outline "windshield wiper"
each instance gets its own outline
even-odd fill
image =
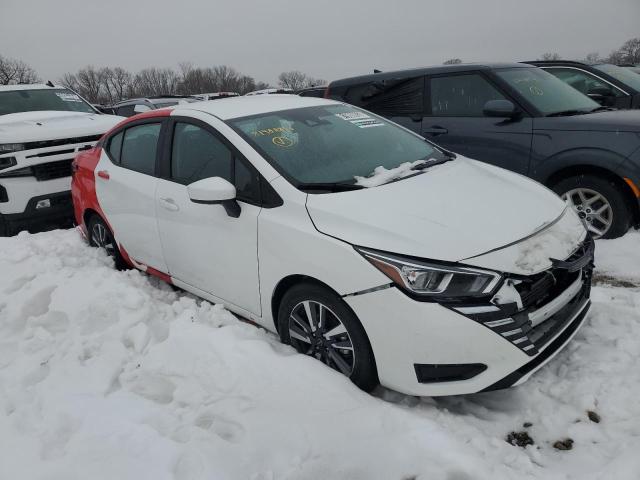
[[[565,110],[551,113],[546,115],[546,117],[555,117],[568,116],[579,115],[583,114],[590,113],[590,111],[574,109],[569,109],[571,110]]]
[[[446,158],[429,161],[426,161],[411,168],[411,170],[418,171],[424,170],[428,168],[433,166],[442,164],[452,160],[455,158],[455,154],[450,154],[453,156],[447,156]]]
[[[612,107],[606,106],[598,106],[588,112],[591,113],[602,111],[614,111],[618,109]]]
[[[357,190],[365,188],[364,186],[353,183],[327,182],[319,182],[317,183],[302,183],[297,185],[298,188],[302,190],[320,191],[335,192],[339,192]]]

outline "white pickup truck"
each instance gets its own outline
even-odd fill
[[[23,229],[42,223],[62,225],[74,218],[70,194],[71,164],[74,157],[80,151],[91,148],[103,134],[118,123],[123,117],[102,114],[71,90],[49,84],[0,86],[0,236],[12,235]]]

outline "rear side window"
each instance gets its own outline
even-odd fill
[[[161,123],[150,123],[131,127],[125,130],[120,155],[120,163],[122,167],[149,175],[154,175],[155,171],[157,148],[161,127]]]
[[[124,131],[122,131],[112,137],[108,142],[107,151],[112,161],[119,164],[120,160],[121,153],[122,141],[124,135]]]
[[[484,117],[483,110],[485,103],[491,100],[501,100],[506,99],[488,80],[477,74],[436,77],[431,79],[431,111],[433,116]]]
[[[349,103],[366,109],[384,116],[398,116],[416,114],[421,114],[424,109],[424,76],[414,78],[390,79],[349,87],[344,94],[344,100]]]

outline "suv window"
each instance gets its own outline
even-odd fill
[[[224,178],[236,186],[237,199],[256,203],[260,200],[259,179],[258,172],[234,156],[233,152],[215,135],[202,127],[190,123],[176,122],[174,130],[172,146],[171,171],[171,179],[185,185],[207,178],[216,176]]]
[[[126,105],[119,107],[116,108],[116,115],[128,117],[133,116],[135,112],[134,111],[135,105],[133,104],[129,104],[131,105]]]
[[[161,123],[150,123],[131,127],[125,130],[120,155],[120,162],[121,166],[135,171],[149,175],[154,175],[155,171],[157,148],[161,127]]]
[[[624,94],[620,90],[605,82],[599,79],[593,75],[585,71],[573,68],[558,68],[557,67],[544,69],[574,88],[586,95],[592,90],[596,88],[605,89],[613,96],[623,96]]]
[[[391,116],[396,116],[416,114],[422,114],[423,108],[424,76],[410,78],[390,79],[358,85],[348,88],[344,95],[345,101],[382,115]]]
[[[484,117],[483,110],[485,103],[491,100],[500,100],[507,99],[491,83],[479,74],[466,74],[461,75],[437,77],[431,78],[431,114],[435,116]]]

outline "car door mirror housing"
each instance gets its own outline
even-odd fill
[[[483,108],[483,112],[485,116],[490,117],[511,118],[515,118],[521,114],[520,110],[509,100],[491,100],[486,102]]]
[[[236,200],[236,188],[228,181],[220,177],[210,177],[195,182],[188,185],[187,189],[190,200],[195,203],[214,205],[219,204],[223,206],[229,216],[236,218],[240,215],[240,206]]]
[[[142,113],[150,111],[152,109],[148,106],[143,104],[136,104],[134,107],[134,112],[137,113]]]

